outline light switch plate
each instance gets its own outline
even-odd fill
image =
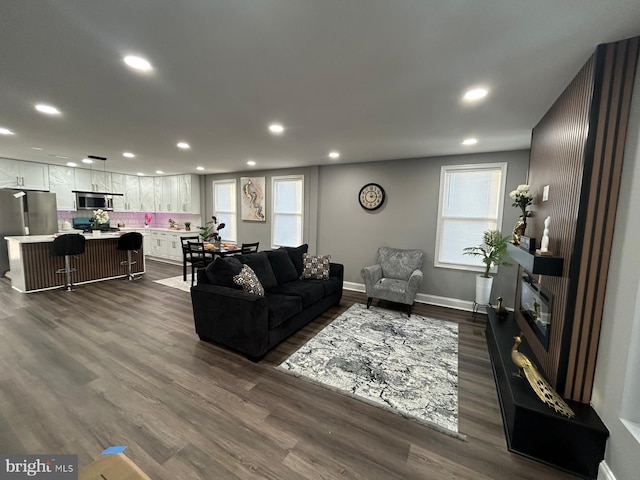
[[[545,185],[543,189],[543,194],[542,201],[548,201],[549,193],[549,185]]]

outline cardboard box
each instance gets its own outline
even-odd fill
[[[80,470],[79,475],[79,480],[151,480],[136,464],[122,453],[115,454],[103,455],[90,464]]]

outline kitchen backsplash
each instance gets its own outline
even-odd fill
[[[184,227],[184,222],[189,221],[192,223],[191,228],[195,229],[200,225],[201,219],[200,215],[173,213],[150,213],[151,218],[150,227],[161,228],[169,228],[169,219],[175,220],[181,229]],[[115,227],[123,223],[127,227],[143,227],[145,223],[145,212],[121,212],[113,211],[109,213],[111,227]],[[57,211],[58,223],[61,229],[64,221],[71,223],[73,218],[91,218],[91,212],[61,211]]]

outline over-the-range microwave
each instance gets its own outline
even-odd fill
[[[77,210],[94,210],[101,209],[107,211],[113,211],[113,194],[107,193],[87,192],[75,191],[76,197],[76,206]]]

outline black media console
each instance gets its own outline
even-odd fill
[[[519,334],[519,329],[511,313],[504,319],[498,318],[494,308],[487,307],[488,319],[486,337],[498,393],[505,431],[508,450],[541,462],[578,476],[589,479],[596,479],[598,472],[598,465],[604,457],[606,441],[610,433],[591,406],[570,401],[567,402],[576,414],[571,420],[557,413],[540,400],[525,379],[512,375],[518,370],[511,360],[511,349],[514,343],[514,337]],[[536,364],[535,358],[524,339],[518,350],[528,356]]]

